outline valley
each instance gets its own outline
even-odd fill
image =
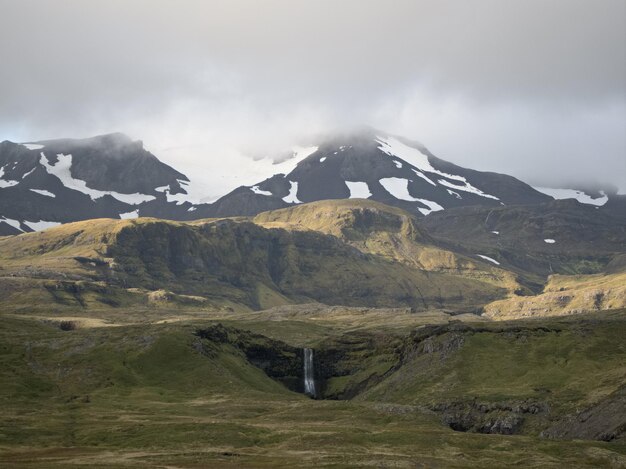
[[[144,313],[143,317],[111,316],[106,324],[76,322],[75,328],[66,326],[72,320],[2,315],[0,368],[3,417],[0,427],[0,463],[6,466],[29,467],[95,466],[100,467],[361,467],[365,466],[402,467],[498,467],[529,466],[622,467],[626,461],[623,420],[615,410],[623,408],[626,310],[598,315],[497,323],[472,316],[450,316],[440,312],[411,313],[407,310],[380,310],[303,305],[250,313],[231,314],[204,312],[182,317],[161,312]],[[315,379],[320,393],[316,400],[303,394],[303,347],[314,350]]]
[[[0,0],[0,469],[626,469],[626,12],[625,0],[396,1],[166,0]]]
[[[0,465],[4,467],[398,467],[626,467],[626,261],[626,223],[621,213],[623,195],[534,188],[510,176],[465,169],[434,157],[423,145],[367,129],[321,141],[270,167],[267,179],[250,186],[244,185],[210,204],[195,198],[190,180],[120,133],[81,140],[63,139],[24,144],[0,143],[0,311]],[[577,199],[554,200],[564,193]]]
[[[0,465],[22,467],[330,467],[529,467],[622,467],[626,465],[625,420],[626,313],[621,225],[598,218],[586,218],[606,231],[588,239],[572,232],[553,246],[534,240],[544,233],[518,229],[520,207],[493,215],[494,221],[454,239],[449,217],[420,219],[398,208],[367,200],[329,200],[243,217],[208,219],[183,222],[146,218],[131,220],[94,219],[0,239],[0,398],[4,404],[0,433]],[[522,262],[513,253],[520,242],[531,259],[546,258],[561,274],[550,274],[541,262]],[[309,368],[315,399],[305,393],[305,349],[309,350]],[[502,241],[490,243],[490,231],[500,231]],[[574,206],[569,213],[597,214]]]

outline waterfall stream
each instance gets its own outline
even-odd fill
[[[316,397],[315,381],[314,376],[313,350],[309,348],[304,348],[304,393],[312,397]]]

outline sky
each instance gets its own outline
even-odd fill
[[[0,0],[0,140],[27,141],[61,137],[86,137],[119,130],[140,141],[159,158],[204,184],[209,196],[218,196],[242,181],[232,178],[260,157],[284,154],[284,150],[317,135],[367,125],[423,143],[434,155],[463,166],[511,174],[534,185],[551,186],[609,184],[626,191],[626,0],[307,0],[121,0]]]

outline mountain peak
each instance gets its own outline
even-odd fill
[[[143,142],[140,140],[133,140],[126,134],[119,132],[114,132],[86,138],[68,138],[44,140],[35,142],[34,143],[42,144],[48,146],[66,146],[86,148],[95,148],[105,150],[110,154],[121,147],[133,146],[139,149],[143,149]]]

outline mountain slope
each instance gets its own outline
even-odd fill
[[[545,204],[495,208],[471,207],[450,210],[433,214],[420,220],[420,226],[440,242],[459,252],[484,254],[505,265],[545,277],[550,274],[588,274],[601,272],[614,257],[624,252],[626,244],[626,220],[609,214],[603,210],[590,205],[581,204],[574,200],[560,200]]]
[[[141,142],[132,140],[121,134],[110,134],[87,139],[61,139],[22,144],[5,141],[0,143],[0,235],[36,230],[62,223],[100,217],[116,218],[156,215],[172,218],[183,217],[192,204],[184,201],[189,182],[186,176],[161,162],[153,155],[144,149]]]
[[[189,224],[146,219],[133,220],[94,220],[69,224],[41,232],[0,239],[1,280],[7,293],[5,307],[28,306],[34,303],[22,292],[13,296],[21,279],[33,288],[46,289],[54,299],[60,295],[80,304],[93,300],[96,307],[108,295],[99,294],[98,288],[112,288],[123,303],[129,294],[141,293],[145,296],[161,290],[204,299],[214,305],[235,305],[256,309],[282,304],[317,301],[329,304],[373,306],[410,306],[415,308],[460,307],[471,309],[504,296],[505,289],[489,282],[440,272],[429,272],[373,254],[366,254],[333,236],[311,231],[288,231],[281,229],[267,229],[249,222],[226,219],[206,221]]]
[[[551,275],[541,294],[533,296],[512,296],[507,299],[499,300],[485,306],[485,316],[495,319],[513,319],[525,317],[536,317],[578,314],[584,312],[598,311],[626,308],[626,271],[618,273],[608,274],[576,275]]]
[[[515,275],[497,267],[479,256],[465,256],[441,247],[437,243],[426,231],[419,227],[417,218],[403,210],[372,201],[356,199],[358,200],[329,200],[304,204],[284,209],[261,213],[252,220],[256,223],[267,228],[282,228],[292,230],[311,230],[335,236],[364,253],[383,257],[392,261],[402,263],[424,271],[442,273],[485,281],[519,293],[527,291],[518,282]]]
[[[366,198],[404,209],[414,214],[423,215],[453,207],[472,205],[498,206],[505,204],[526,204],[546,202],[553,199],[511,176],[465,169],[435,157],[423,145],[371,129],[364,129],[359,131],[322,140],[307,157],[299,161],[291,173],[277,174],[253,186],[239,188],[217,201],[211,209],[220,215],[252,215],[264,208],[268,210],[278,207],[327,199]]]
[[[599,190],[592,191],[534,188],[510,176],[463,168],[435,157],[421,144],[369,128],[353,132],[318,138],[314,145],[297,147],[277,164],[270,158],[249,161],[249,169],[241,171],[253,174],[267,174],[267,178],[253,185],[239,187],[210,204],[203,189],[144,149],[142,143],[119,133],[84,139],[59,139],[19,144],[7,141],[0,143],[0,236],[39,230],[62,223],[102,217],[117,218],[155,217],[176,220],[184,220],[236,216],[251,216],[263,212],[320,200],[364,198],[400,208],[416,216],[422,216],[466,206],[498,207],[516,205],[535,205],[551,202],[555,198],[571,197],[600,208],[602,212],[624,218],[625,197]]]

